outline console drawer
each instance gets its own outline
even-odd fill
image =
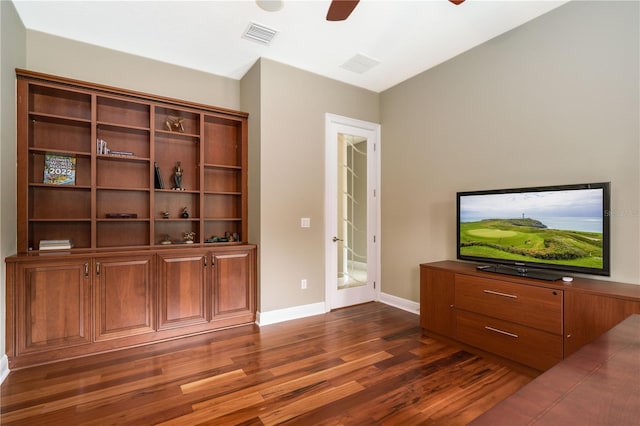
[[[512,283],[460,274],[456,274],[455,281],[455,309],[461,309],[482,314],[556,334],[562,335],[563,331],[562,313],[563,299],[563,291],[540,287]]]
[[[563,354],[563,335],[557,335],[486,316],[463,311],[456,311],[456,338],[460,341],[542,371],[546,370],[562,360]]]

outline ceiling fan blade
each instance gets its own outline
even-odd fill
[[[329,21],[342,21],[348,18],[359,2],[359,0],[333,0],[331,4],[327,13],[326,20]]]

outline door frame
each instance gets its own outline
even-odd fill
[[[351,128],[353,132],[360,130],[372,133],[374,148],[371,153],[367,152],[368,160],[368,181],[373,182],[373,194],[369,194],[368,201],[368,212],[373,211],[372,215],[368,214],[367,225],[369,242],[367,253],[367,260],[368,282],[373,281],[373,301],[379,301],[381,290],[380,270],[381,236],[381,190],[380,156],[381,150],[381,128],[380,124],[351,118],[325,112],[325,209],[324,213],[325,241],[324,247],[325,259],[325,311],[329,312],[333,307],[333,295],[336,284],[337,270],[337,262],[336,243],[331,240],[336,235],[337,225],[337,198],[334,191],[329,191],[330,186],[334,189],[337,185],[337,168],[336,141],[338,133],[348,133]]]

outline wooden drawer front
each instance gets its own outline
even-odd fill
[[[559,290],[504,282],[495,280],[456,274],[455,285],[455,308],[461,309],[486,315],[561,335],[563,331],[562,311],[563,301],[563,292]]]
[[[459,310],[456,321],[456,337],[461,341],[468,344],[542,371],[546,370],[562,360],[563,349],[562,351],[563,340],[562,336],[553,334],[512,323],[485,316]]]

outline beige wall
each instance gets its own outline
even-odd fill
[[[231,109],[238,110],[240,102],[240,86],[239,81],[128,54],[35,31],[27,31],[27,69],[35,71],[153,94]]]
[[[639,2],[572,2],[382,93],[382,291],[408,299],[419,301],[419,263],[455,258],[455,191],[573,183],[611,181],[612,191],[612,280],[640,283],[640,196],[639,26]]]
[[[379,94],[348,85],[272,61],[262,59],[261,65],[260,198],[260,248],[261,312],[321,302],[325,300],[324,279],[324,140],[325,112],[372,122],[379,122]],[[300,217],[310,217],[312,228],[300,229]],[[299,281],[304,278],[308,280],[308,289],[301,290]]]
[[[257,61],[244,76],[241,81],[241,110],[249,113],[248,128],[249,141],[248,166],[248,208],[249,212],[248,223],[248,242],[260,245],[261,228],[260,225],[261,209],[260,202],[260,190],[261,186],[260,171],[261,112],[261,96],[260,91],[261,85],[260,78],[261,62]],[[259,281],[261,257],[259,254],[258,259],[258,288],[260,288]],[[258,294],[258,306],[260,306],[260,294]]]
[[[24,67],[26,60],[26,32],[11,2],[0,1],[0,192],[1,196],[0,211],[0,281],[0,377],[7,367],[5,355],[6,341],[5,327],[6,323],[5,307],[6,303],[5,294],[5,258],[16,252],[16,129],[16,99],[15,67]]]

